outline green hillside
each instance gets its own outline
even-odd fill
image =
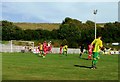
[[[25,30],[28,29],[41,29],[50,30],[50,31],[54,29],[58,29],[60,25],[60,23],[15,23],[13,24]]]
[[[25,30],[28,29],[34,29],[32,30],[39,29],[48,30],[52,31],[54,29],[59,29],[60,23],[15,23],[13,24]],[[97,26],[104,27],[104,23],[98,23]]]

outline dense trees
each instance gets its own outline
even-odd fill
[[[4,21],[2,21],[2,39],[5,40],[16,40],[14,39],[18,40],[21,39],[23,35],[22,36],[23,32],[22,29],[21,29],[18,27],[14,25],[13,24],[12,22]]]
[[[78,47],[78,44],[81,38],[81,32],[77,24],[78,24],[76,21],[75,19],[75,21],[69,18],[66,18],[64,22],[63,20],[64,24],[63,22],[60,27],[59,32],[60,36],[59,34],[60,38],[58,39],[66,39],[68,41],[69,45],[69,46],[74,47]]]
[[[42,40],[40,39],[45,40],[52,39],[63,40],[67,41],[69,47],[78,47],[80,43],[84,43],[86,44],[90,42],[94,39],[94,22],[93,22],[89,20],[85,22],[87,23],[82,23],[82,22],[76,19],[71,19],[73,18],[66,17],[61,24],[59,29],[54,29],[51,31],[39,29],[34,30],[26,29],[28,30],[23,30],[20,28],[16,26],[11,22],[7,21],[2,21],[2,39],[5,40]],[[115,22],[113,23],[107,23],[102,27],[98,25],[97,26],[97,35],[102,35],[103,39],[103,41],[108,43],[111,42],[119,42],[120,40],[120,24],[119,22]],[[63,42],[64,44],[64,41]]]

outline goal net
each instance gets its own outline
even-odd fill
[[[34,48],[34,42],[32,41],[26,41],[16,40],[12,40],[8,42],[8,44],[3,45],[2,48],[2,52],[24,52],[27,51],[25,52],[32,51]]]

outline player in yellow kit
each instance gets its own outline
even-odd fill
[[[39,45],[39,49],[40,53],[39,56],[43,56],[43,43],[40,43]]]
[[[67,57],[67,51],[68,47],[69,46],[65,45],[63,47],[63,56],[65,53]]]
[[[97,39],[93,39],[95,40],[91,43],[92,47],[94,44],[93,54],[92,67],[91,69],[96,69],[96,65],[98,61],[99,57],[99,54],[100,50],[103,46],[101,38],[103,37],[99,36],[98,37]]]

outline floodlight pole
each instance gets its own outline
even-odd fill
[[[94,17],[95,25],[95,40],[96,38],[96,30],[97,32],[96,23],[96,18],[97,10],[94,10],[93,15],[94,13]]]

